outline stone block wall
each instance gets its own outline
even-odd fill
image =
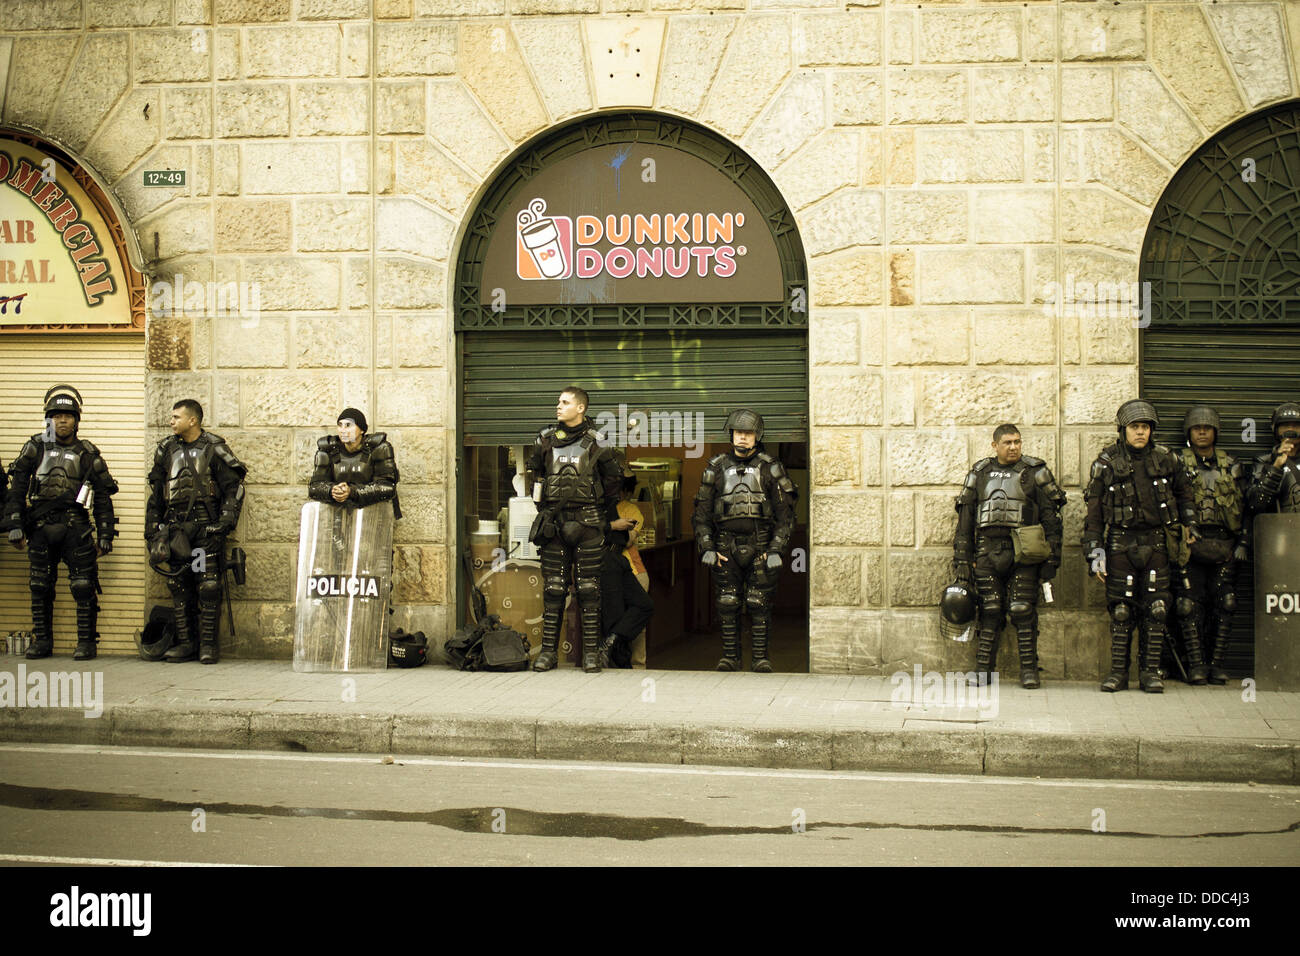
[[[794,212],[810,262],[812,670],[867,672],[968,665],[969,649],[939,641],[934,605],[948,575],[955,486],[1003,419],[1020,423],[1028,452],[1046,458],[1068,490],[1067,543],[1076,541],[1081,521],[1080,477],[1106,437],[1116,405],[1138,391],[1138,330],[1126,315],[1098,316],[1086,306],[1098,283],[1133,283],[1150,213],[1180,162],[1218,129],[1251,111],[1300,93],[1300,1],[1191,2],[694,0],[0,0],[0,68],[7,64],[2,121],[54,139],[80,157],[121,202],[155,283],[169,283],[183,309],[149,320],[149,426],[160,436],[173,400],[194,395],[251,469],[241,537],[250,559],[250,583],[236,595],[242,653],[286,656],[291,640],[296,515],[314,444],[344,405],[356,405],[395,439],[407,516],[398,526],[398,623],[443,635],[455,617],[455,344],[448,312],[456,250],[475,201],[510,152],[553,126],[600,109],[643,108],[688,117],[739,143],[771,174]],[[1101,668],[1099,596],[1072,546],[1057,586],[1058,610],[1044,613],[1043,659],[1049,677],[1093,678]],[[191,308],[180,285],[257,291],[257,316],[219,314],[202,295]],[[143,169],[187,169],[184,188],[144,188]]]

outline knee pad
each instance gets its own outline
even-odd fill
[[[1223,611],[1232,612],[1236,610],[1237,606],[1237,601],[1235,592],[1231,591],[1225,591],[1220,593],[1218,602],[1219,606]]]
[[[174,598],[180,598],[184,599],[190,596],[192,588],[190,579],[184,573],[182,575],[167,577],[166,582],[167,588]]]
[[[732,590],[719,591],[717,602],[717,606],[720,611],[727,612],[735,612],[739,610],[741,602],[738,593]]]
[[[219,604],[221,596],[221,585],[219,579],[212,577],[204,577],[199,583],[197,591],[200,604],[211,605]]]
[[[33,567],[29,579],[29,586],[32,593],[53,598],[54,592],[54,576],[48,568],[39,570]]]
[[[1181,619],[1188,619],[1194,615],[1196,608],[1195,602],[1191,598],[1185,597],[1178,597],[1175,602],[1175,609],[1177,616]]]
[[[747,608],[751,613],[761,613],[767,609],[768,603],[765,592],[755,589],[750,589],[746,591],[745,602]]]
[[[586,578],[580,578],[577,583],[577,592],[580,603],[587,604],[591,602],[600,600],[600,589],[598,581]]]
[[[69,584],[71,593],[77,604],[81,605],[93,601],[95,593],[94,583],[92,579],[85,577],[75,577],[70,579]]]
[[[1113,621],[1120,624],[1125,624],[1130,622],[1132,618],[1131,610],[1128,604],[1124,603],[1116,603],[1109,608],[1110,615]]]
[[[552,598],[563,598],[566,594],[568,589],[566,579],[560,575],[554,575],[545,577],[544,590],[545,596]]]
[[[1009,607],[1009,613],[1012,621],[1017,623],[1026,622],[1032,619],[1034,612],[1034,607],[1027,602],[1021,601],[1013,601]]]
[[[1167,613],[1167,607],[1165,599],[1161,598],[1152,602],[1147,608],[1147,615],[1150,620],[1157,624],[1162,624],[1166,621]]]

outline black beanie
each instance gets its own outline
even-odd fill
[[[345,419],[351,419],[360,429],[362,433],[368,432],[368,425],[365,417],[363,413],[357,409],[353,408],[345,408],[337,417],[337,421],[341,421]]]

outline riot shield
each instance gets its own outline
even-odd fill
[[[1254,525],[1255,620],[1255,676],[1259,690],[1282,691],[1300,691],[1300,514],[1277,513],[1257,515]]]
[[[299,672],[330,671],[381,671],[387,666],[387,614],[392,576],[393,509],[390,502],[381,502],[361,508],[310,501],[301,510],[293,668]]]

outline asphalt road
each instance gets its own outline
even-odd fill
[[[289,865],[508,865],[565,864],[714,865],[1296,865],[1300,858],[1300,789],[1281,786],[1090,781],[523,761],[165,750],[0,744],[0,863],[159,863]]]

